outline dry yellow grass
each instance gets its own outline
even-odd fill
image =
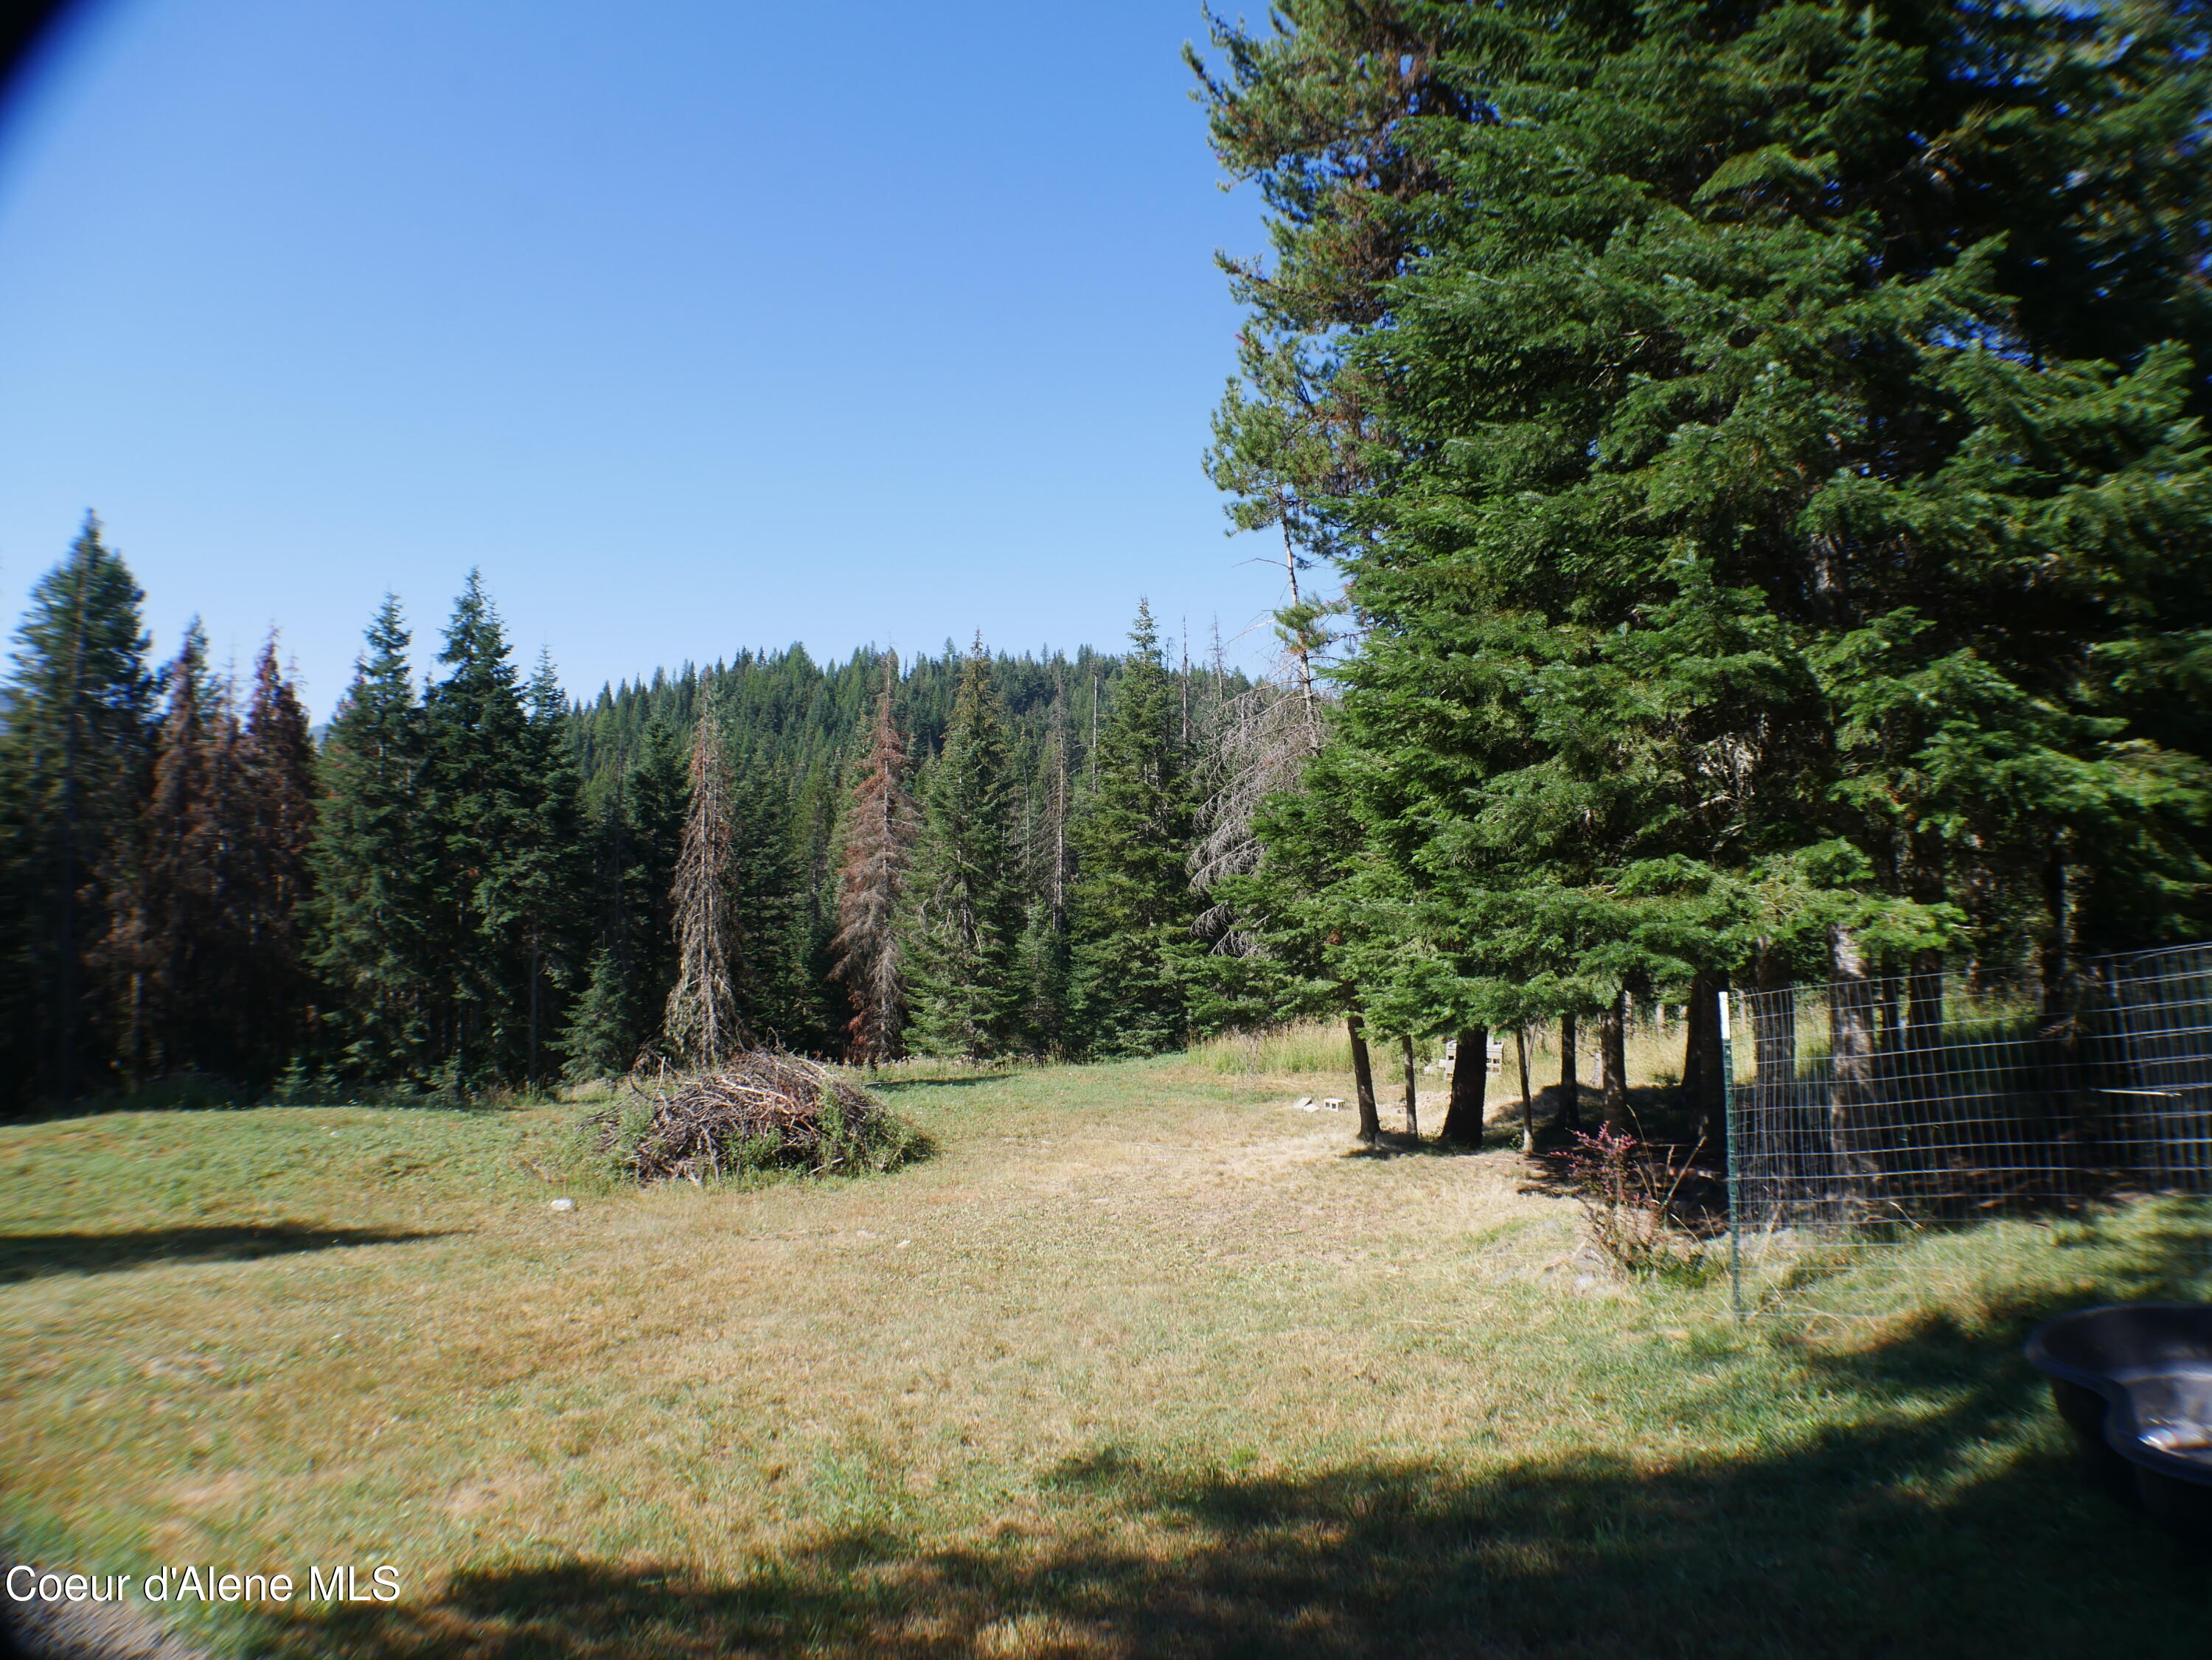
[[[2057,1467],[2055,1430],[2004,1369],[2021,1319],[2081,1288],[2148,1285],[2172,1266],[2136,1233],[2089,1237],[2062,1265],[1966,1262],[1949,1308],[1901,1307],[1891,1326],[1833,1348],[1733,1331],[1715,1287],[1617,1285],[1581,1251],[1571,1206],[1530,1192],[1511,1152],[1351,1151],[1349,1115],[1291,1111],[1316,1079],[1239,1078],[1169,1063],[884,1081],[939,1148],[922,1164],[872,1181],[580,1195],[573,1213],[548,1209],[567,1106],[494,1114],[331,1108],[128,1115],[0,1130],[0,1488],[14,1547],[28,1560],[140,1573],[164,1561],[302,1576],[310,1563],[396,1564],[404,1595],[390,1608],[185,1610],[185,1629],[218,1649],[318,1655],[965,1654],[1454,1653],[1845,1653],[1903,1619],[1966,1654],[1996,1652],[2034,1616],[2159,1635],[2195,1603],[2160,1561],[2101,1542],[2106,1518]],[[2012,1533],[1966,1552],[1978,1578],[1962,1596],[1899,1594],[1958,1525]],[[1821,1615],[1801,1639],[1715,1588],[1753,1573]],[[2017,1548],[2061,1548],[2078,1583],[2058,1599]]]

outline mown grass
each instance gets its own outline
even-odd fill
[[[715,1190],[605,1190],[550,1212],[574,1105],[488,1112],[319,1107],[118,1114],[0,1130],[0,1490],[12,1546],[27,1560],[110,1572],[189,1561],[301,1575],[308,1563],[396,1564],[404,1595],[391,1607],[187,1609],[180,1627],[216,1651],[293,1656],[1006,1655],[1972,1656],[2196,1652],[2206,1610],[2204,1567],[2079,1481],[2019,1340],[2039,1318],[2086,1301],[2191,1289],[2197,1222],[2156,1208],[2054,1232],[2016,1222],[1925,1242],[1926,1275],[1892,1275],[1846,1324],[1733,1325],[1722,1284],[1616,1282],[1582,1247],[1570,1203],[1525,1190],[1527,1166],[1504,1146],[1466,1155],[1402,1140],[1356,1153],[1346,1116],[1289,1111],[1296,1094],[1345,1092],[1335,1079],[1234,1075],[1171,1062],[995,1074],[915,1068],[875,1085],[933,1138],[934,1157],[885,1177]]]

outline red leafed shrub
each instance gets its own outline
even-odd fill
[[[1678,1161],[1676,1148],[1655,1148],[1626,1132],[1601,1128],[1595,1136],[1576,1132],[1576,1146],[1565,1154],[1567,1187],[1582,1207],[1595,1243],[1624,1272],[1642,1276],[1676,1267],[1696,1267],[1703,1259],[1703,1243],[1677,1207],[1684,1183],[1692,1174],[1696,1149]]]

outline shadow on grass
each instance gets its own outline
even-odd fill
[[[443,1237],[449,1230],[319,1229],[286,1225],[226,1227],[186,1227],[100,1233],[0,1234],[0,1283],[15,1282],[51,1275],[91,1274],[125,1270],[156,1263],[237,1261],[358,1245],[400,1243]]]
[[[962,1087],[1007,1081],[1023,1075],[1016,1070],[938,1078],[860,1079],[862,1086],[871,1093],[886,1093],[918,1088]]]
[[[1462,1158],[1495,1149],[1474,1142],[1448,1141],[1437,1135],[1430,1134],[1417,1137],[1402,1131],[1384,1128],[1373,1144],[1356,1144],[1344,1150],[1344,1157],[1387,1160],[1401,1157]]]
[[[434,1598],[385,1608],[312,1611],[263,1628],[257,1653],[379,1660],[464,1653],[480,1660],[600,1660],[662,1655],[1003,1656],[1371,1656],[1788,1657],[2157,1656],[2201,1652],[2207,1596],[2204,1565],[2078,1478],[2039,1383],[2018,1354],[2026,1330],[2066,1304],[2026,1299],[1971,1332],[1936,1316],[1844,1354],[1781,1340],[1745,1359],[1744,1386],[1849,1396],[1858,1409],[1850,1423],[1739,1439],[1754,1453],[1668,1462],[1595,1454],[1519,1463],[1474,1479],[1444,1462],[1355,1462],[1296,1475],[1170,1467],[1113,1444],[1064,1461],[1039,1481],[1036,1510],[994,1539],[952,1546],[886,1530],[836,1533],[768,1555],[743,1577],[707,1579],[684,1567],[567,1560],[457,1576]],[[2173,1283],[2159,1262],[2126,1276],[2125,1293],[2154,1295]]]

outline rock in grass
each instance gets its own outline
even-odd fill
[[[573,1211],[574,1208],[574,1199],[563,1197],[550,1201],[549,1208],[552,1210],[557,1212]]]

